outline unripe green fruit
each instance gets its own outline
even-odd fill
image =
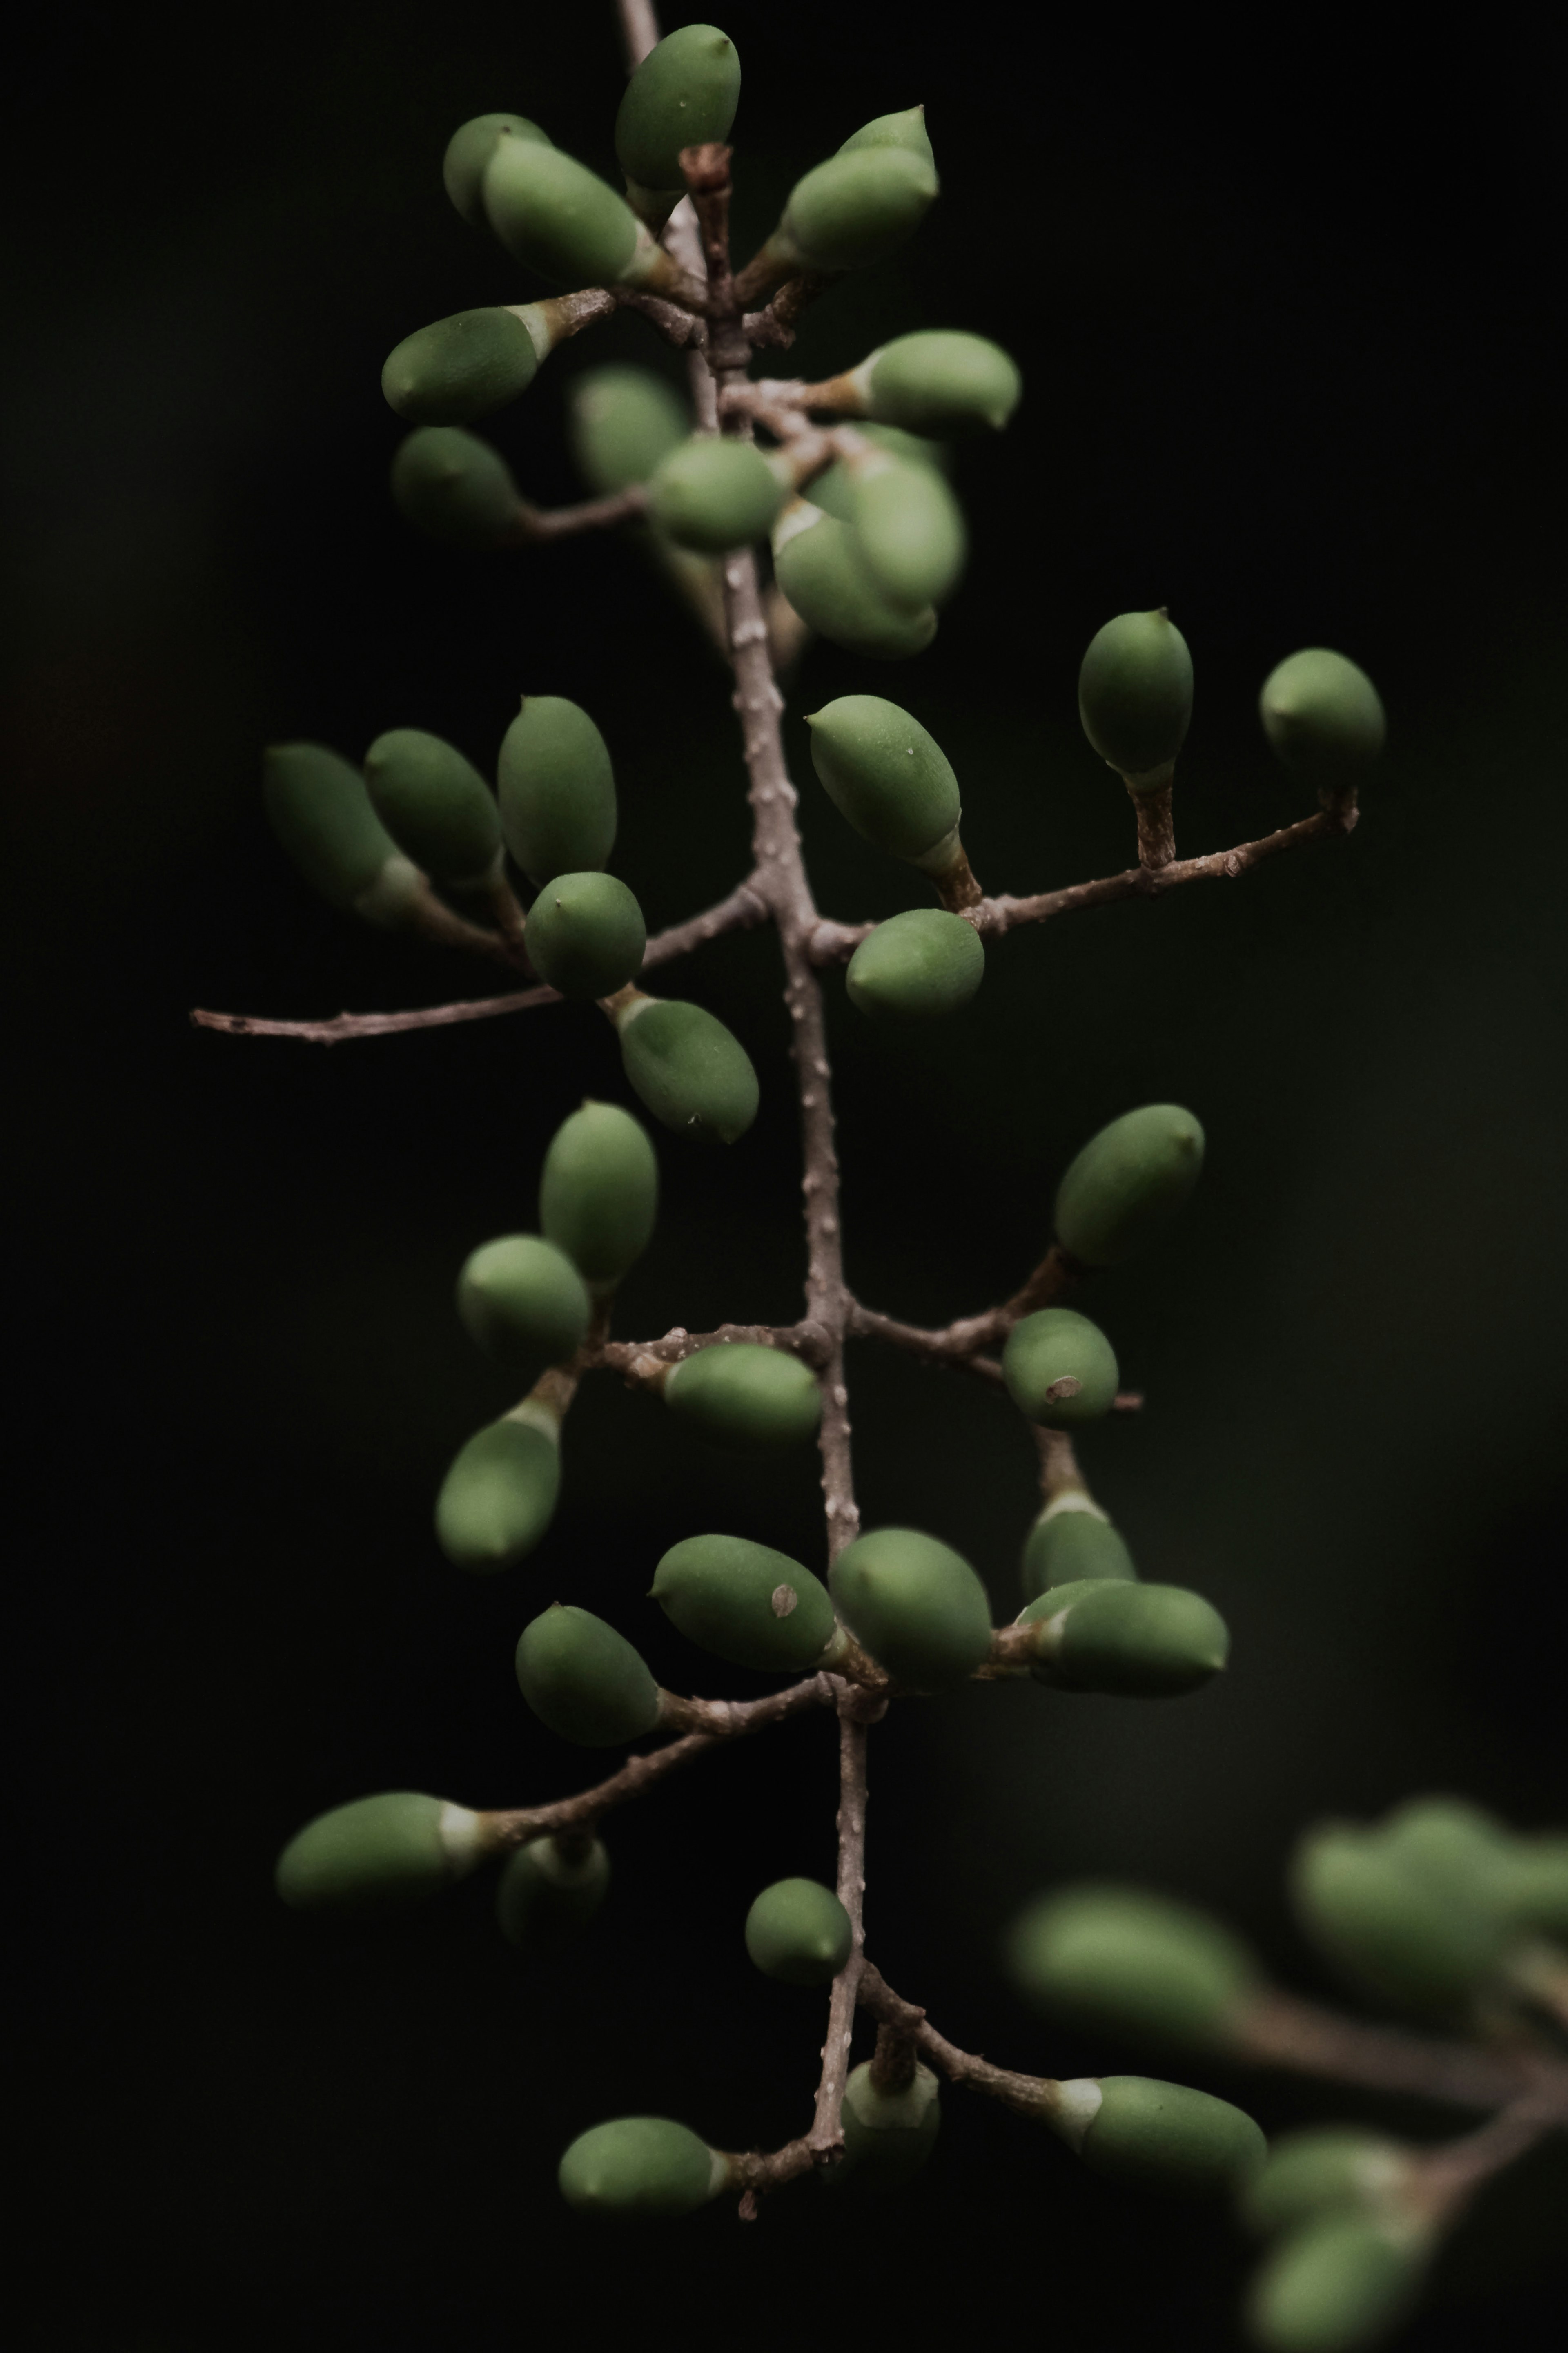
[[[1037,1681],[1072,1689],[1147,1697],[1180,1695],[1199,1687],[1226,1666],[1230,1639],[1223,1620],[1204,1598],[1178,1587],[1116,1578],[1103,1578],[1050,1588],[1026,1608],[1017,1622],[1040,1626],[1044,1646],[1032,1673]]]
[[[1121,1263],[1174,1217],[1189,1198],[1204,1165],[1205,1132],[1192,1113],[1177,1104],[1146,1104],[1114,1120],[1096,1134],[1070,1163],[1058,1188],[1055,1208],[1056,1235],[1063,1249],[1086,1267],[1101,1268]]]
[[[615,190],[570,155],[543,144],[507,140],[498,144],[483,174],[482,195],[487,219],[511,255],[558,284],[572,288],[616,284],[639,273],[636,264],[647,237],[631,209]]]
[[[889,598],[868,563],[855,531],[807,501],[795,501],[786,507],[773,537],[776,584],[797,616],[819,635],[871,659],[905,659],[924,649],[935,634],[938,620],[933,608],[910,610]]]
[[[563,2153],[558,2171],[559,2188],[569,2204],[581,2211],[611,2215],[673,2216],[687,2213],[710,2201],[727,2185],[731,2169],[727,2158],[679,2123],[658,2117],[624,2117],[602,2124],[579,2136]]]
[[[383,395],[395,413],[416,424],[462,425],[500,409],[530,386],[551,343],[542,322],[537,340],[525,316],[516,308],[489,307],[462,311],[414,332],[396,345],[383,367]]]
[[[395,501],[407,521],[434,538],[476,553],[499,548],[514,536],[522,501],[506,461],[489,445],[457,427],[424,427],[405,438],[393,461],[391,485]]]
[[[592,1290],[605,1292],[618,1284],[645,1250],[655,1227],[658,1192],[658,1165],[652,1144],[638,1121],[619,1106],[586,1101],[559,1129],[547,1150],[540,1182],[540,1222],[546,1237],[568,1255]]]
[[[1253,2340],[1268,2353],[1347,2353],[1378,2343],[1398,2326],[1415,2302],[1430,2247],[1430,2232],[1406,2220],[1331,2212],[1304,2224],[1278,2242],[1253,2279],[1247,2303],[1247,2323]]]
[[[263,757],[263,794],[273,833],[307,881],[332,904],[383,923],[395,923],[420,879],[378,818],[361,773],[336,752],[310,743],[270,746]]]
[[[1185,738],[1190,723],[1193,699],[1193,666],[1186,642],[1163,608],[1153,612],[1124,614],[1107,623],[1091,640],[1080,670],[1079,694],[1081,723],[1093,748],[1131,783],[1163,784]]]
[[[866,565],[883,594],[899,607],[916,611],[944,601],[957,584],[967,554],[967,533],[962,511],[940,470],[927,464],[907,464],[879,451],[849,466],[852,491],[850,521]]]
[[[1506,1885],[1510,1915],[1521,1926],[1559,1940],[1568,1939],[1568,1836],[1559,1832],[1542,1832],[1510,1841]]]
[[[623,1065],[627,1080],[645,1105],[668,1127],[711,1141],[733,1143],[753,1124],[760,1096],[755,1071],[743,1048],[723,1023],[705,1009],[689,1002],[643,997],[622,1011],[618,1023]]]
[[[925,124],[925,108],[921,105],[874,118],[845,141],[837,152],[842,154],[879,148],[890,148],[912,154],[935,174],[935,157]]]
[[[892,1676],[921,1690],[942,1691],[965,1681],[988,1655],[992,1633],[989,1604],[983,1583],[963,1556],[932,1537],[908,1528],[887,1528],[862,1535],[841,1552],[830,1571],[829,1586],[837,1608],[855,1636]]]
[[[1051,2122],[1092,2170],[1130,2186],[1184,2196],[1215,2196],[1234,2190],[1262,2164],[1268,2144],[1254,2119],[1232,2104],[1190,2087],[1133,2075],[1113,2075],[1096,2079],[1079,2079],[1060,2084],[1061,2109]]]
[[[462,124],[449,141],[443,162],[443,178],[447,195],[461,216],[472,227],[482,230],[487,226],[482,195],[483,174],[500,142],[508,137],[549,146],[552,143],[542,128],[526,119],[504,112],[484,114]]]
[[[610,1876],[609,1860],[603,1843],[595,1837],[582,1852],[563,1852],[561,1840],[547,1834],[518,1849],[510,1858],[499,1879],[496,1905],[498,1922],[508,1941],[528,1957],[543,1956],[571,1943],[586,1928],[603,1902]]]
[[[920,1023],[954,1012],[971,1000],[984,976],[984,949],[977,931],[960,916],[937,909],[914,909],[880,923],[858,947],[846,971],[846,987],[852,1004],[869,1018],[899,1023]]]
[[[649,517],[655,527],[680,546],[713,554],[766,537],[789,491],[761,449],[743,440],[709,436],[691,438],[662,459],[648,483]]]
[[[681,1541],[662,1556],[650,1591],[673,1624],[690,1641],[730,1662],[768,1672],[798,1672],[816,1665],[836,1633],[835,1611],[827,1589],[816,1577],[786,1555],[744,1538],[707,1534]]]
[[[462,1323],[477,1344],[531,1384],[549,1366],[572,1358],[585,1338],[592,1312],[591,1297],[576,1268],[563,1250],[537,1235],[515,1233],[489,1241],[472,1252],[462,1268],[457,1287],[457,1304]]]
[[[807,174],[791,192],[776,237],[779,249],[789,253],[797,269],[832,272],[868,266],[882,259],[914,234],[939,191],[933,164],[900,145],[878,145],[841,152]]]
[[[1022,395],[1022,378],[1016,364],[1001,347],[983,337],[961,331],[921,331],[898,338],[871,353],[853,374],[870,418],[921,434],[1000,429],[1006,426]]]
[[[637,900],[623,881],[600,871],[559,875],[542,890],[527,917],[523,942],[530,961],[541,978],[568,997],[594,999],[611,995],[630,981],[640,967],[647,944],[646,925]]]
[[[574,459],[588,486],[599,495],[615,495],[647,480],[664,458],[686,442],[690,433],[689,410],[671,386],[650,370],[636,365],[613,364],[588,371],[574,379],[568,394],[568,434]]]
[[[501,829],[495,797],[480,775],[456,747],[424,731],[406,728],[385,732],[371,744],[363,763],[366,786],[374,808],[401,849],[441,884],[457,887],[484,883],[496,870],[501,850]]]
[[[585,1746],[616,1746],[638,1738],[657,1726],[660,1704],[658,1687],[637,1649],[604,1620],[579,1608],[555,1603],[530,1623],[520,1637],[514,1660],[518,1683],[530,1707],[547,1727],[566,1740]]]
[[[840,697],[808,716],[813,765],[830,799],[858,833],[886,852],[917,863],[940,848],[957,827],[962,813],[959,787],[952,767],[931,733],[906,712],[882,697],[857,694]]]
[[[1003,1357],[1005,1381],[1014,1401],[1028,1419],[1043,1427],[1070,1429],[1095,1420],[1110,1410],[1118,1390],[1120,1375],[1114,1353],[1101,1330],[1084,1316],[1065,1308],[1048,1308],[1022,1318],[1008,1336]]]
[[[391,1792],[361,1799],[321,1815],[298,1832],[280,1855],[276,1871],[277,1893],[293,1908],[363,1913],[394,1909],[430,1895],[450,1881],[466,1874],[483,1858],[479,1816],[432,1796],[410,1792]]]
[[[1389,1852],[1402,1869],[1425,1882],[1438,1897],[1468,1909],[1484,1911],[1500,1919],[1512,1916],[1513,1862],[1517,1842],[1500,1821],[1467,1799],[1424,1796],[1405,1802],[1387,1817],[1381,1829]]]
[[[511,1567],[532,1551],[550,1525],[560,1490],[559,1425],[543,1409],[527,1406],[479,1431],[459,1451],[446,1475],[436,1505],[436,1533],[443,1553],[456,1566],[482,1574]]]
[[[718,27],[705,24],[687,24],[661,39],[632,74],[618,110],[615,130],[616,153],[627,180],[639,192],[663,192],[669,196],[666,213],[686,190],[679,156],[682,148],[725,142],[734,119],[741,86],[741,64],[734,45]]]
[[[910,2083],[900,2092],[879,2092],[871,2080],[872,2062],[865,2062],[848,2074],[841,2112],[845,2152],[838,2160],[818,2170],[817,2179],[829,2192],[857,2199],[889,2193],[904,2186],[929,2158],[941,2128],[940,2085],[933,2072],[918,2061]]]
[[[1385,2136],[1366,2127],[1331,2124],[1301,2128],[1274,2140],[1262,2170],[1247,2184],[1240,2203],[1241,2219],[1257,2234],[1267,2237],[1331,2209],[1368,2209],[1395,2195],[1408,2181],[1412,2172],[1411,2153]]]
[[[603,870],[614,845],[617,818],[616,786],[609,753],[596,724],[581,707],[561,696],[526,695],[500,745],[498,773],[500,821],[509,850],[537,890],[559,875]]]
[[[1386,734],[1386,718],[1372,680],[1355,664],[1333,651],[1312,648],[1288,658],[1272,671],[1260,692],[1260,716],[1270,744],[1284,765],[1320,792],[1331,795],[1358,786],[1379,754]]]
[[[1088,2024],[1208,2047],[1227,2042],[1240,2010],[1262,1988],[1262,1973],[1250,1949],[1220,1923],[1195,1907],[1139,1888],[1088,1883],[1068,1887],[1038,1898],[1021,1915],[1007,1939],[1010,1971],[1021,1992],[1042,2006]]]
[[[1024,1548],[1020,1575],[1026,1602],[1053,1588],[1097,1579],[1135,1580],[1138,1573],[1123,1537],[1095,1507],[1068,1507],[1047,1505],[1034,1524]]]
[[[1499,1909],[1461,1900],[1403,1862],[1385,1834],[1379,1830],[1330,1821],[1308,1832],[1297,1847],[1289,1874],[1292,1898],[1300,1922],[1321,1946],[1376,1991],[1417,2009],[1444,2012],[1462,2007],[1497,1964],[1508,1940],[1510,1924]]]
[[[853,1947],[853,1928],[848,1914],[834,1892],[812,1879],[786,1878],[764,1889],[752,1904],[743,1930],[748,1955],[761,1973],[787,1983],[813,1986],[830,1982],[846,1965]]]
[[[768,1453],[808,1441],[816,1431],[821,1417],[821,1390],[816,1377],[803,1360],[783,1350],[750,1343],[716,1343],[695,1352],[672,1367],[664,1384],[664,1402],[682,1419],[715,1443],[738,1452]]]
[[[942,444],[889,426],[857,421],[857,431],[879,448],[911,464],[929,467],[946,476],[947,454]],[[805,487],[805,499],[841,522],[853,523],[855,487],[853,471],[842,459],[837,460]]]

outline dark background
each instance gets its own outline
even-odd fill
[[[19,2144],[40,2198],[13,2288],[37,2271],[28,2343],[143,2353],[217,2344],[508,2348],[562,2313],[578,2342],[617,2344],[654,2325],[761,2344],[879,2325],[910,2340],[1048,2328],[1073,2348],[1229,2343],[1245,2251],[1225,2220],[1111,2192],[1016,2120],[959,2097],[937,2160],[899,2209],[850,2227],[821,2211],[809,2184],[739,2232],[727,2211],[609,2247],[557,2202],[558,2149],[584,2124],[624,2108],[673,2112],[721,2144],[788,2137],[805,2116],[822,2009],[749,1970],[739,1926],[751,1894],[784,1872],[831,1873],[832,1741],[814,1721],[708,1765],[611,1830],[617,1878],[595,1933],[566,1966],[529,1973],[500,1942],[485,1883],[373,1936],[284,1914],[271,1857],[296,1823],[326,1805],[386,1785],[482,1804],[563,1792],[594,1770],[527,1717],[510,1654],[521,1624],[558,1595],[612,1615],[658,1673],[710,1689],[759,1686],[707,1668],[639,1597],[676,1535],[727,1525],[818,1558],[808,1460],[762,1472],[698,1454],[646,1400],[591,1385],[568,1431],[567,1487],[556,1529],[522,1570],[464,1581],[440,1560],[430,1502],[456,1445],[510,1399],[468,1347],[449,1307],[462,1257],[533,1215],[545,1142],[584,1092],[624,1096],[613,1043],[590,1008],[325,1052],[194,1033],[194,1002],[278,1015],[425,1002],[488,986],[458,962],[353,929],[306,897],[266,834],[256,788],[258,747],[316,735],[355,754],[395,723],[444,732],[487,765],[521,689],[569,693],[601,718],[622,784],[617,864],[651,925],[718,896],[742,870],[739,764],[723,678],[633,553],[610,542],[510,559],[461,559],[415,543],[385,497],[384,352],[414,325],[531,290],[445,204],[445,138],[473,112],[517,108],[599,169],[620,82],[609,10],[288,6],[193,27],[171,11],[36,10],[16,78],[1,435],[10,492],[5,925],[15,1258],[9,1788],[28,1977],[10,2012],[25,2088],[39,2094]],[[1463,1788],[1531,1825],[1568,1813],[1563,1698],[1565,968],[1559,912],[1563,757],[1561,47],[1512,20],[1440,47],[1395,12],[1156,26],[1103,11],[1087,28],[866,8],[729,10],[747,78],[737,131],[742,241],[859,121],[923,99],[946,193],[916,248],[828,299],[798,356],[826,371],[921,322],[979,327],[1016,353],[1027,403],[1005,440],[963,452],[972,574],[931,651],[903,670],[817,649],[795,712],[864,688],[907,700],[935,730],[964,786],[965,840],[991,888],[1026,890],[1127,862],[1129,812],[1077,732],[1075,667],[1108,615],[1167,602],[1195,650],[1197,710],[1177,807],[1182,844],[1221,847],[1303,812],[1254,716],[1260,679],[1312,642],[1343,649],[1373,672],[1391,711],[1390,748],[1355,839],[1235,885],[1109,907],[999,946],[975,1006],[930,1041],[868,1034],[832,985],[851,1280],[874,1302],[941,1319],[1001,1295],[1039,1255],[1055,1176],[1104,1119],[1150,1097],[1188,1102],[1210,1137],[1209,1169],[1179,1233],[1088,1301],[1150,1403],[1084,1449],[1147,1574],[1194,1583],[1230,1620],[1237,1663],[1223,1688],[1168,1707],[1051,1698],[1032,1687],[911,1706],[878,1735],[873,1761],[870,1947],[955,2040],[1062,2073],[1149,2063],[1026,2015],[1005,1985],[997,1941],[1025,1894],[1058,1874],[1118,1873],[1224,1907],[1312,1986],[1326,1982],[1289,1924],[1282,1860],[1302,1824]],[[660,1136],[666,1204],[621,1329],[791,1314],[798,1289],[795,1163],[773,950],[763,936],[704,952],[682,982],[752,1047],[765,1108],[752,1134],[712,1157]],[[958,1542],[1012,1608],[1033,1449],[1005,1408],[943,1376],[862,1353],[853,1370],[862,1506]],[[1547,2162],[1491,2201],[1409,2338],[1413,2348],[1549,2341],[1557,2293],[1540,2275],[1562,2177]],[[574,369],[624,353],[665,360],[630,320],[553,359],[525,403],[498,421],[525,490],[569,497],[561,387]],[[818,896],[834,913],[880,913],[911,902],[911,882],[843,829],[790,716]],[[1353,2104],[1273,2082],[1240,2090],[1270,2127]]]

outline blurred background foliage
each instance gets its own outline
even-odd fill
[[[16,54],[1,435],[8,501],[6,655],[15,1593],[31,1641],[12,1649],[16,1842],[34,1982],[18,2044],[45,2094],[26,2168],[48,2193],[47,2325],[27,2341],[171,2353],[216,2343],[511,2346],[553,2307],[612,2345],[650,2310],[795,2342],[813,2311],[840,2329],[998,2323],[1014,2300],[1076,2348],[1231,2341],[1241,2249],[1223,2218],[1201,2226],[1080,2177],[1015,2118],[950,2099],[945,2147],[920,2187],[869,2227],[820,2213],[808,2186],[740,2232],[725,2212],[642,2240],[612,2267],[554,2200],[558,2148],[584,2123],[624,2108],[668,2110],[733,2147],[800,2127],[821,2003],[764,1982],[739,1930],[756,1889],[785,1872],[831,1874],[831,1743],[792,1726],[616,1820],[615,1890],[597,1932],[568,1964],[521,1970],[489,1920],[489,1887],[384,1934],[332,1934],[281,1914],[271,1861],[305,1816],[385,1785],[506,1804],[567,1789],[594,1769],[531,1721],[510,1665],[521,1624],[556,1594],[604,1610],[643,1643],[658,1673],[700,1689],[751,1683],[689,1653],[642,1598],[659,1551],[715,1525],[818,1559],[813,1464],[730,1466],[669,1433],[648,1401],[590,1385],[570,1428],[558,1525],[525,1570],[490,1586],[460,1579],[428,1533],[436,1482],[455,1444],[510,1399],[466,1342],[449,1305],[456,1270],[477,1241],[531,1222],[545,1141],[584,1092],[623,1093],[613,1041],[590,1008],[342,1049],[195,1035],[193,1003],[278,1014],[394,1007],[483,989],[482,975],[363,931],[307,899],[264,830],[258,747],[314,735],[357,755],[380,729],[434,729],[487,765],[522,689],[568,693],[600,717],[622,785],[617,859],[653,926],[721,892],[745,856],[741,777],[723,677],[626,548],[576,542],[549,554],[468,560],[417,543],[392,512],[381,361],[414,326],[531,289],[445,204],[438,162],[469,113],[513,107],[606,172],[620,66],[607,7],[430,12],[364,0],[197,23],[159,6],[37,8]],[[1403,19],[1219,12],[984,22],[739,0],[738,243],[760,239],[793,179],[869,115],[923,100],[947,192],[918,245],[824,301],[798,346],[805,373],[922,322],[996,335],[1019,356],[1026,405],[1005,440],[961,453],[974,554],[931,652],[901,670],[815,649],[788,721],[823,905],[845,917],[890,912],[916,895],[849,833],[811,782],[799,711],[852,690],[908,701],[953,758],[967,844],[992,889],[1027,890],[1126,863],[1131,816],[1078,733],[1075,668],[1107,616],[1165,602],[1194,649],[1198,712],[1177,795],[1186,849],[1223,846],[1303,813],[1253,713],[1265,671],[1312,641],[1341,648],[1378,681],[1391,746],[1354,841],[1151,906],[1115,906],[996,947],[975,1006],[928,1043],[858,1024],[832,982],[850,1277],[864,1296],[919,1320],[964,1312],[1005,1293],[1037,1258],[1056,1174],[1104,1119],[1145,1098],[1190,1103],[1210,1160],[1174,1238],[1086,1299],[1149,1397],[1083,1449],[1090,1478],[1153,1574],[1210,1594],[1231,1620],[1236,1665],[1222,1688],[1173,1705],[1047,1696],[1031,1686],[899,1709],[874,1745],[870,1942],[891,1978],[969,2045],[1016,2064],[1080,2073],[1140,2062],[1027,2017],[1000,1982],[998,1934],[1025,1894],[1084,1871],[1142,1877],[1215,1903],[1321,1985],[1279,1894],[1296,1831],[1323,1810],[1372,1811],[1416,1788],[1461,1788],[1528,1825],[1568,1818],[1563,1661],[1567,966],[1560,901],[1564,725],[1561,368],[1552,361],[1564,196],[1553,157],[1563,39],[1518,19],[1440,50]],[[725,1155],[660,1138],[666,1206],[656,1247],[626,1286],[622,1329],[789,1315],[800,1279],[796,1164],[773,949],[764,936],[706,951],[681,984],[734,1020],[764,1081],[756,1128]],[[1013,1608],[1034,1450],[978,1388],[860,1350],[853,1366],[867,1518],[909,1520],[959,1544]],[[1476,2224],[1411,2348],[1537,2341],[1553,2292],[1532,2271],[1562,2173],[1543,2159]],[[613,356],[668,364],[637,322],[617,321],[554,359],[493,436],[543,501],[574,486],[562,445],[563,388]],[[1335,2094],[1243,2089],[1268,2125],[1340,2110]]]

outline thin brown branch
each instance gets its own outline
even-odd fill
[[[1152,875],[1162,872],[1174,861],[1174,845],[1172,786],[1168,783],[1150,788],[1137,790],[1129,783],[1128,791],[1135,810],[1140,864],[1145,873]]]
[[[1485,2125],[1449,2142],[1421,2152],[1416,2179],[1405,2193],[1445,2224],[1453,2221],[1485,2182],[1528,2153],[1544,2137],[1568,2124],[1568,2070],[1563,2070],[1563,2083],[1521,2094]]]
[[[1227,2053],[1259,2066],[1277,2068],[1377,2091],[1406,2094],[1462,2107],[1494,2109],[1507,2106],[1526,2092],[1568,2087],[1568,2068],[1523,2048],[1493,2050],[1350,2019],[1288,1993],[1271,1990],[1248,2004],[1227,2045]]]
[[[539,509],[523,501],[509,544],[516,546],[551,542],[590,530],[607,529],[642,517],[648,501],[646,485],[637,484],[620,492],[555,510]]]
[[[616,10],[629,76],[659,41],[660,36],[658,15],[650,0],[616,0]]]
[[[745,312],[742,321],[742,331],[752,346],[786,349],[794,344],[796,322],[804,311],[832,281],[826,273],[804,272],[787,280],[763,309]]]
[[[700,345],[706,332],[705,322],[690,311],[637,289],[619,288],[614,290],[616,306],[636,311],[648,320],[667,341],[679,349]]]
[[[879,1338],[932,1360],[980,1371],[984,1378],[1001,1379],[1001,1366],[979,1358],[979,1351],[1002,1340],[1023,1317],[1058,1300],[1074,1276],[1074,1265],[1055,1243],[1018,1292],[1001,1305],[936,1329],[913,1326],[867,1307],[853,1298],[849,1301],[847,1328],[852,1336]]]
[[[660,1387],[671,1366],[700,1350],[718,1345],[743,1343],[773,1347],[796,1355],[816,1370],[826,1360],[832,1342],[822,1326],[805,1320],[793,1325],[779,1326],[727,1323],[710,1332],[693,1334],[678,1325],[658,1340],[644,1342],[604,1341],[579,1360],[582,1371],[603,1367],[618,1373],[632,1386]]]
[[[858,1992],[859,2003],[870,2015],[897,2028],[910,2040],[919,2052],[951,2080],[992,2097],[1037,2122],[1046,2114],[1045,2094],[1047,2081],[993,2065],[983,2057],[961,2050],[932,2028],[923,2010],[900,1997],[868,1959],[863,1964]]]
[[[856,1695],[846,1691],[839,1703],[840,1796],[837,1821],[837,1894],[852,1924],[852,1950],[832,1986],[819,2079],[808,2145],[815,2158],[824,2158],[842,2146],[841,2107],[848,2072],[848,2056],[863,1964],[868,1725]]]

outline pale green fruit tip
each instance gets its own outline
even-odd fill
[[[660,1704],[658,1687],[637,1649],[604,1620],[580,1608],[554,1603],[524,1629],[516,1649],[515,1668],[519,1685],[531,1709],[549,1729],[575,1745],[593,1747],[620,1745],[640,1737],[657,1726]]]
[[[466,222],[478,230],[487,227],[481,193],[484,172],[501,140],[510,138],[551,145],[547,134],[532,121],[511,113],[493,112],[471,119],[459,127],[449,142],[443,160],[443,180],[448,197]]]
[[[1098,1132],[1074,1158],[1061,1180],[1055,1202],[1055,1229],[1061,1247],[1084,1266],[1099,1269],[1121,1263],[1161,1230],[1184,1207],[1201,1174],[1205,1146],[1204,1130],[1194,1115],[1180,1105],[1158,1103],[1127,1113]]]
[[[1380,754],[1387,733],[1384,711],[1373,681],[1354,662],[1327,649],[1308,649],[1288,658],[1268,676],[1260,692],[1260,717],[1270,744],[1286,767],[1328,797],[1358,787]]]
[[[829,1983],[845,1966],[853,1946],[853,1928],[847,1910],[832,1890],[813,1880],[795,1876],[776,1883],[761,1892],[749,1909],[744,1930],[745,1947],[755,1967],[765,1975],[791,1985],[812,1986]]]
[[[659,2117],[622,2117],[596,2126],[575,2138],[561,2158],[557,2181],[566,2202],[582,2211],[609,2216],[675,2217],[705,2205],[725,2187],[730,2176],[729,2161],[680,2123]]]
[[[1263,1987],[1262,1972],[1250,1949],[1226,1926],[1194,1906],[1140,1888],[1091,1883],[1061,1888],[1037,1899],[1021,1915],[1007,1939],[1010,1972],[1022,1993],[1041,2006],[1086,2023],[1203,2047],[1225,2044],[1245,2003]]]
[[[474,553],[499,549],[515,535],[522,501],[510,470],[495,448],[458,427],[420,427],[402,442],[392,464],[391,485],[395,501],[407,521],[437,540]]]

